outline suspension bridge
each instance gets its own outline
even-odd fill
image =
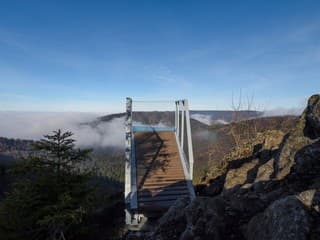
[[[135,112],[132,107],[139,101],[134,102],[131,98],[127,98],[126,103],[126,137],[125,160],[125,186],[126,224],[130,226],[138,226],[142,219],[158,215],[166,211],[177,199],[186,197],[192,199],[196,196],[192,185],[193,167],[193,154],[190,119],[188,101],[184,100],[172,101],[173,110],[167,114],[174,118],[172,126],[157,124],[145,124],[137,123],[135,117]],[[143,113],[148,116],[148,111]]]

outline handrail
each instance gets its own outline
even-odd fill
[[[193,163],[194,165],[193,150],[191,132],[191,127],[189,109],[188,100],[185,99],[183,100],[176,101],[175,125],[177,138],[177,143],[182,151],[183,155],[183,159],[181,160],[185,161],[190,179],[192,182],[193,176]],[[186,158],[186,154],[184,151],[184,135],[186,129],[188,152],[187,154],[188,158]],[[181,119],[180,117],[181,114]]]
[[[126,218],[126,223],[131,225],[132,221],[132,213],[130,212],[131,208],[132,196],[132,188],[131,184],[132,180],[132,131],[132,99],[127,97],[126,102],[126,111],[125,132],[125,139],[126,137],[125,146],[125,202],[126,206],[125,210]]]
[[[190,169],[189,172],[191,177],[191,181],[193,178],[193,167],[194,163],[193,148],[192,139],[191,130],[191,126],[189,110],[188,100],[184,100],[186,115],[186,125],[187,135],[188,147],[188,151],[189,169]]]
[[[131,183],[131,167],[132,147],[132,99],[127,97],[126,102],[126,111],[125,132],[125,139],[126,137],[125,146],[125,202],[126,204],[130,204]]]
[[[137,183],[137,170],[134,146],[134,134],[137,130],[138,132],[161,131],[174,131],[177,145],[183,169],[189,192],[190,198],[194,200],[195,196],[192,184],[193,174],[193,164],[194,160],[193,155],[193,150],[191,132],[191,127],[188,102],[187,99],[175,101],[176,106],[175,117],[175,128],[152,126],[133,126],[132,111],[132,98],[126,98],[126,113],[125,130],[126,134],[125,157],[125,185],[126,223],[129,225],[135,225],[139,224],[141,217],[138,212]],[[183,151],[185,143],[188,148],[188,152]],[[185,129],[186,131],[186,140],[185,137]]]

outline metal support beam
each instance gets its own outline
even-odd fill
[[[177,123],[177,127],[176,132],[177,136],[179,136],[180,128],[180,122],[179,118],[180,114],[180,106],[179,101],[176,102],[177,116],[177,121],[176,119]]]
[[[178,116],[179,112],[177,104],[177,102],[175,102],[175,130],[177,133],[178,123]]]
[[[130,206],[131,210],[137,210],[138,206],[137,199],[137,171],[135,153],[135,147],[134,134],[132,137],[132,144],[131,163],[131,187],[130,202]]]
[[[131,164],[132,144],[132,99],[127,97],[126,102],[126,107],[125,136],[126,140],[125,145],[125,202],[126,204],[130,204],[131,183]]]
[[[190,180],[194,179],[193,178],[193,167],[194,163],[193,148],[192,140],[191,129],[190,117],[189,110],[188,100],[184,100],[184,103],[186,115],[186,128],[187,132],[188,146],[188,151],[189,167],[189,171],[191,179]]]
[[[187,161],[184,152],[179,143],[179,138],[177,134],[176,137],[176,141],[178,149],[179,154],[180,156],[181,162],[183,169],[187,184],[187,185],[189,192],[189,196],[192,201],[195,197],[195,194],[194,189],[192,183],[192,176],[190,176],[190,172],[188,168]]]
[[[138,219],[137,214],[135,211],[137,207],[137,191],[135,179],[136,177],[135,160],[134,151],[132,150],[133,146],[132,125],[132,99],[127,97],[126,108],[126,135],[125,158],[125,187],[124,191],[126,210],[125,208],[126,220],[126,224],[130,225],[134,224],[138,224]]]
[[[184,149],[184,130],[185,132],[184,127],[185,118],[184,114],[185,110],[184,105],[184,101],[182,101],[184,100],[180,101],[181,109],[181,124],[180,139],[181,148]]]

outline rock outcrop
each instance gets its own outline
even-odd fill
[[[304,208],[302,203],[294,196],[289,196],[282,199],[277,200],[270,205],[263,213],[258,214],[251,219],[248,225],[247,230],[247,240],[253,240],[257,239],[262,240],[289,240],[293,239],[298,240],[306,240],[310,230],[309,223],[309,217],[307,212]]]
[[[184,198],[175,202],[175,203],[168,211],[159,221],[159,226],[157,230],[156,236],[161,236],[160,240],[161,239],[165,240],[166,239],[179,239],[181,235],[185,230],[187,227],[187,223],[188,225],[185,209],[189,204],[190,203],[189,199],[185,198]]]
[[[159,226],[153,237],[154,239],[169,240],[179,239],[183,240],[194,239],[213,239],[220,240],[224,239],[226,229],[226,225],[224,219],[225,208],[224,203],[221,197],[212,198],[208,197],[197,197],[190,205],[186,205],[187,201],[184,199],[177,201],[159,221]]]
[[[314,95],[308,100],[308,105],[294,128],[287,134],[280,131],[274,131],[260,134],[258,144],[253,146],[252,155],[238,159],[228,160],[224,174],[211,181],[209,186],[201,191],[204,194],[208,193],[208,197],[198,197],[191,203],[178,203],[170,209],[166,215],[159,222],[159,226],[154,234],[154,239],[262,239],[319,239],[320,233],[320,95]]]
[[[276,178],[281,180],[291,173],[292,173],[292,167],[294,167],[295,173],[304,172],[310,169],[304,169],[304,167],[308,167],[312,168],[313,162],[318,160],[320,155],[319,149],[320,127],[320,95],[314,95],[309,99],[307,107],[300,118],[299,121],[294,129],[287,138],[284,139],[280,152],[276,159],[276,165],[277,171]]]

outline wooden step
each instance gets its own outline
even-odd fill
[[[173,184],[169,182],[170,183],[166,182],[161,182],[159,183],[152,183],[144,184],[139,186],[139,190],[147,189],[152,188],[168,188],[172,186],[188,186],[185,184]]]
[[[187,184],[185,183],[174,183],[176,184],[168,183],[150,183],[142,185],[139,189],[143,189],[158,188],[170,188],[174,186],[187,186]]]
[[[164,184],[168,186],[169,185],[173,185],[183,183],[186,181],[182,180],[178,180],[180,181],[172,180],[150,180],[148,179],[147,181],[143,182],[143,186],[156,185],[162,185]]]
[[[147,197],[138,197],[138,202],[141,203],[148,202],[152,202],[165,201],[176,200],[180,198],[187,197],[188,197],[188,194],[184,194],[182,195],[173,195],[163,196]]]
[[[143,163],[138,163],[138,168],[149,168],[156,167],[160,168],[171,167],[181,167],[183,166],[179,163],[175,162],[167,162],[163,164],[146,164],[142,162]]]
[[[169,168],[154,168],[136,169],[138,170],[137,173],[140,174],[146,173],[147,171],[150,172],[154,172],[158,171],[163,173],[164,174],[168,173],[169,172],[176,171],[183,172],[183,171],[182,167],[171,167]]]
[[[184,175],[183,177],[174,177],[173,175],[169,175],[165,177],[160,177],[156,175],[151,175],[153,176],[148,176],[148,177],[145,182],[152,181],[166,181],[164,182],[170,181],[174,181],[178,182],[181,181],[185,181]]]
[[[181,167],[157,167],[153,168],[137,168],[138,171],[136,172],[140,173],[144,173],[148,171],[149,172],[159,172],[166,173],[172,171],[183,171],[183,168]]]
[[[138,190],[138,192],[149,191],[153,192],[157,192],[167,190],[173,191],[176,190],[181,190],[188,189],[187,186],[188,185],[183,185],[179,186],[170,186],[165,188],[161,187],[151,187],[144,189]]]
[[[163,210],[165,211],[169,208],[174,204],[176,200],[171,200],[173,201],[169,201],[155,202],[149,202],[139,203],[139,210],[142,211],[150,210],[155,211],[159,211]]]
[[[184,175],[180,174],[172,173],[173,174],[161,175],[153,174],[149,175],[148,173],[147,177],[147,181],[148,179],[165,180],[174,180],[172,179],[179,181],[184,181],[185,179]],[[176,177],[176,176],[180,176],[181,177]]]
[[[149,175],[148,173],[147,177],[148,179],[150,178],[154,178],[154,177],[158,179],[165,179],[169,178],[180,179],[185,179],[185,178],[183,174],[173,173],[171,174],[164,175],[156,174],[151,174]],[[142,176],[138,176],[138,179],[145,177],[144,175],[140,175]]]
[[[137,183],[138,185],[144,187],[142,186],[158,185],[165,186],[167,187],[173,185],[181,185],[181,184],[185,185],[187,184],[182,182],[184,182],[183,180],[179,181],[171,180],[160,180],[148,179],[145,181],[141,181],[143,180],[137,181]]]
[[[172,168],[173,169],[177,168],[178,169],[182,169],[182,166],[180,165],[174,166],[170,165],[160,166],[162,165],[158,166],[157,165],[149,166],[145,165],[141,164],[142,165],[137,165],[137,169],[139,170],[139,169],[143,170],[150,169],[168,169]]]
[[[188,189],[186,188],[183,190],[171,190],[157,191],[150,192],[152,191],[143,191],[138,193],[138,197],[148,197],[161,196],[178,195],[184,195],[189,193]]]

